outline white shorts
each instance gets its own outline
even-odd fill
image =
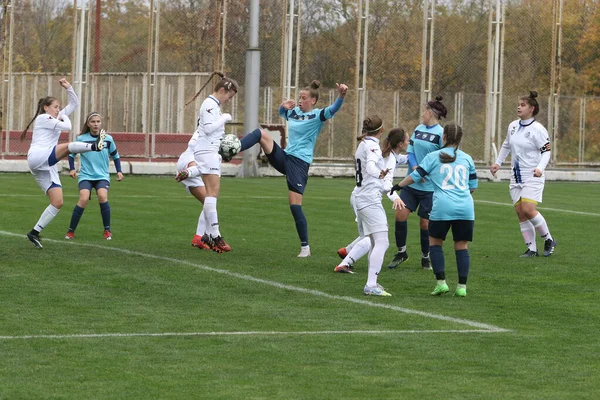
[[[361,229],[365,236],[379,232],[388,232],[388,227],[386,213],[381,203],[377,203],[363,208],[357,211],[357,216],[359,228],[359,234]]]
[[[222,157],[218,153],[212,152],[195,152],[194,157],[197,165],[200,171],[203,175],[205,174],[216,175],[221,176],[221,165]]]
[[[177,162],[177,168],[176,166],[178,172],[188,167],[189,162],[195,162],[194,155],[190,150],[186,150],[185,152],[181,154]],[[189,188],[205,186],[201,176],[197,176],[199,177],[185,179],[180,182],[185,186],[187,191],[189,192]]]
[[[545,182],[542,178],[539,180],[534,180],[528,181],[524,183],[511,183],[509,187],[512,200],[513,204],[515,204],[523,198],[534,201],[540,203],[542,202],[542,198]]]
[[[46,193],[53,183],[61,187],[61,183],[57,167],[56,165],[50,166],[48,163],[48,159],[53,150],[54,146],[49,148],[31,148],[28,153],[27,159],[29,168],[36,181],[43,192]]]
[[[358,223],[358,211],[356,208],[356,201],[354,191],[351,195],[350,199],[350,203],[355,214],[355,222],[357,222],[358,228],[358,232],[359,236],[363,237],[364,235],[363,231],[362,224]]]

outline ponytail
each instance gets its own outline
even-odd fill
[[[34,116],[23,131],[22,132],[20,136],[20,141],[24,141],[26,137],[27,132],[29,128],[35,120],[36,119],[38,115],[42,114],[44,110],[44,106],[50,106],[56,99],[53,97],[47,96],[49,97],[41,98],[38,102],[36,112]]]
[[[384,158],[389,156],[390,152],[400,143],[404,142],[406,135],[404,128],[393,128],[389,133],[387,137],[382,142],[382,155]]]
[[[448,123],[444,128],[443,132],[444,140],[444,144],[443,148],[450,147],[454,147],[455,151],[454,156],[450,156],[450,155],[444,152],[440,152],[439,156],[442,163],[451,163],[455,161],[457,157],[457,153],[462,137],[463,133],[462,128],[458,125],[454,123]]]
[[[366,136],[370,136],[376,134],[380,131],[383,126],[383,122],[381,118],[377,115],[373,115],[366,118],[363,122],[362,134],[357,138],[358,142],[362,141]],[[316,80],[312,83],[317,82]]]
[[[315,99],[317,102],[319,98],[319,92],[318,90],[321,85],[321,83],[317,80],[313,80],[311,84],[301,90],[309,92],[310,97]]]
[[[184,107],[189,105],[191,103],[196,100],[196,99],[208,84],[212,79],[215,75],[217,75],[223,79],[225,78],[225,76],[222,72],[218,71],[214,71],[210,76],[203,86],[200,88],[190,101],[187,102]]]

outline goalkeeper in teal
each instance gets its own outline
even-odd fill
[[[284,101],[279,108],[279,113],[288,123],[288,145],[285,150],[275,143],[270,135],[259,128],[241,138],[241,151],[250,148],[259,142],[271,165],[278,171],[286,176],[290,209],[294,218],[297,231],[301,244],[301,250],[297,257],[309,257],[311,254],[308,242],[308,233],[307,222],[302,209],[303,194],[308,180],[308,172],[313,156],[316,140],[323,126],[327,120],[333,118],[335,114],[342,106],[348,87],[344,84],[336,84],[339,95],[333,104],[322,109],[315,108],[319,95],[318,89],[321,84],[315,80],[310,86],[300,90],[298,104],[293,100]]]
[[[393,187],[392,192],[427,177],[433,186],[433,205],[429,220],[429,233],[430,255],[434,273],[438,283],[431,295],[441,295],[449,291],[445,278],[444,254],[442,247],[448,231],[452,229],[458,274],[458,283],[455,296],[466,297],[466,286],[470,265],[470,258],[467,244],[473,240],[474,214],[474,203],[471,195],[478,185],[476,171],[472,158],[464,152],[458,149],[463,135],[461,127],[455,124],[447,124],[443,130],[443,149],[428,154],[414,171],[399,184]]]
[[[112,158],[117,172],[117,181],[121,181],[123,177],[119,155],[112,135],[106,134],[104,150],[99,152],[81,153],[81,166],[78,177],[79,191],[79,200],[73,211],[69,229],[64,238],[70,240],[74,238],[74,233],[76,229],[90,198],[92,189],[95,189],[98,198],[104,229],[103,236],[105,240],[111,240],[112,236],[110,224],[111,212],[108,200],[108,193],[110,185],[109,164],[109,157]],[[76,142],[93,143],[101,131],[101,117],[99,113],[93,112],[87,116],[86,121],[82,128],[81,134],[77,137]],[[75,167],[75,154],[69,154],[70,177],[77,178]]]

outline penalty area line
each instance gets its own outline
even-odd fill
[[[93,248],[148,258],[188,266],[202,270],[274,287],[286,290],[325,298],[338,301],[344,301],[371,307],[386,309],[406,314],[419,316],[469,326],[473,328],[496,332],[511,332],[509,330],[496,326],[475,321],[411,309],[384,303],[378,303],[353,297],[335,295],[313,289],[309,289],[255,277],[222,269],[215,268],[205,265],[183,260],[115,247],[104,246],[84,243],[68,242],[50,239],[44,239],[44,242],[49,242],[69,246],[77,246]],[[0,235],[25,238],[25,234],[18,234],[0,230]]]

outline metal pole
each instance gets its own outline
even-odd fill
[[[226,61],[225,54],[226,40],[227,18],[227,0],[223,0],[223,15],[222,30],[221,53],[221,71],[225,70]]]
[[[216,14],[215,33],[215,51],[213,61],[213,71],[217,70],[221,71],[221,65],[220,61],[221,49],[224,48],[224,44],[221,41],[221,21],[222,11],[221,13],[222,7],[222,0],[217,0]]]
[[[281,95],[283,99],[285,96],[285,89],[284,91],[285,84],[286,68],[287,64],[286,60],[287,48],[286,31],[287,25],[287,21],[286,17],[287,13],[287,0],[283,0],[282,9],[282,33],[281,44],[280,77],[280,81]]]
[[[301,19],[302,13],[301,0],[298,3],[298,14],[296,34],[296,47],[295,70],[295,80],[294,85],[295,89],[294,94],[294,98],[297,99],[299,94],[299,76],[300,66],[301,44]]]
[[[426,87],[427,65],[427,47],[428,43],[427,39],[428,31],[428,23],[429,1],[425,0],[423,2],[423,34],[422,43],[421,66],[421,94],[420,107],[427,102]]]
[[[428,83],[428,87],[427,91],[429,95],[427,99],[431,98],[432,90],[432,74],[434,63],[433,54],[434,44],[434,40],[435,6],[435,0],[431,0],[431,26],[429,40],[430,38],[429,51],[429,60]]]
[[[554,98],[555,105],[554,106],[554,110],[553,123],[554,121],[553,138],[554,150],[552,153],[552,161],[554,165],[556,165],[558,153],[559,130],[560,114],[560,106],[559,102],[560,98],[561,82],[562,51],[562,20],[563,0],[559,0],[558,21],[558,30],[556,64],[556,90]]]
[[[359,136],[361,132],[360,109],[360,98],[361,94],[359,86],[360,84],[360,62],[362,27],[362,0],[357,0],[357,19],[356,42],[355,65],[355,80],[354,85],[356,89],[355,110],[355,136]],[[356,150],[356,140],[352,140],[352,153],[354,154]]]
[[[6,100],[7,104],[7,109],[2,111],[7,113],[6,138],[5,146],[6,153],[10,153],[10,131],[12,130],[13,116],[14,89],[13,74],[13,54],[14,32],[14,9],[11,1],[11,3],[7,6],[10,13],[9,22],[8,58],[8,91]]]
[[[290,3],[289,18],[288,32],[287,57],[286,61],[287,63],[285,81],[286,81],[285,98],[289,100],[291,93],[291,73],[292,69],[293,47],[293,42],[294,20],[294,0],[290,0],[289,5]]]
[[[245,95],[244,131],[247,133],[259,127],[258,115],[259,111],[260,64],[259,33],[259,0],[250,0],[249,47],[246,53]],[[243,162],[238,175],[240,177],[250,177],[259,175],[258,169],[257,158],[259,149],[256,145],[251,148],[246,150],[243,155]]]
[[[82,95],[83,64],[84,53],[85,49],[85,5],[82,4],[81,9],[81,16],[78,22],[79,26],[78,25],[79,31],[76,39],[75,55],[76,61],[74,79],[74,89],[78,96]],[[74,140],[76,136],[76,133],[79,129],[81,121],[81,107],[74,112],[73,121],[73,127],[70,133],[70,140]]]
[[[365,116],[367,99],[366,84],[368,69],[368,44],[369,22],[369,0],[365,0],[364,28],[363,58],[362,75],[362,88],[361,86],[362,94],[360,104],[360,116],[359,121],[364,120]]]
[[[148,32],[147,59],[147,72],[144,87],[145,95],[145,106],[142,111],[145,111],[145,115],[143,127],[143,131],[145,135],[145,156],[148,157],[150,153],[150,128],[152,111],[151,107],[152,97],[152,92],[151,88],[152,84],[151,80],[152,68],[153,43],[154,7],[154,0],[150,0]]]
[[[93,72],[99,72],[100,60],[100,51],[101,29],[101,24],[102,0],[96,0],[95,28],[94,47],[94,53]]]
[[[502,129],[503,89],[504,54],[505,34],[505,16],[506,6],[504,2],[502,2],[501,19],[500,53],[499,78],[498,97],[497,126],[496,132],[497,144],[498,149],[501,145],[502,135],[501,136]]]

